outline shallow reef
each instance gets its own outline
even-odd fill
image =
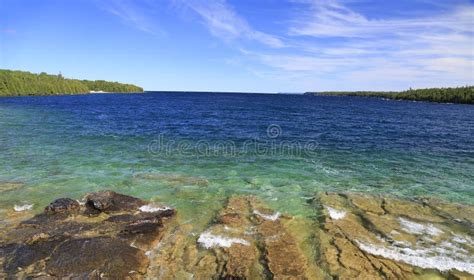
[[[179,211],[156,202],[151,202],[110,191],[88,193],[81,201],[61,197],[47,205],[42,213],[25,219],[3,231],[0,238],[0,278],[83,279],[284,279],[474,279],[474,242],[473,238],[474,206],[448,203],[432,198],[403,199],[355,193],[319,193],[307,201],[314,210],[314,217],[293,216],[273,210],[256,196],[231,195],[205,226],[198,229],[180,217]]]

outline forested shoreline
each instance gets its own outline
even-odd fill
[[[57,95],[80,94],[85,94],[93,92],[135,93],[143,92],[143,88],[130,84],[126,84],[101,80],[83,80],[64,78],[61,74],[57,75],[48,74],[43,72],[39,74],[32,73],[24,71],[17,71],[0,69],[0,96],[16,96],[39,95]]]
[[[474,104],[474,86],[464,86],[466,87],[446,88],[438,88],[416,89],[411,89],[399,92],[388,92],[366,91],[337,91],[315,92],[306,92],[305,95],[334,96],[354,96],[375,97],[379,97],[391,99],[402,100],[423,101],[443,103],[451,103]]]

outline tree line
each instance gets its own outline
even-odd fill
[[[426,101],[444,103],[451,103],[474,104],[474,86],[463,86],[465,87],[447,88],[438,88],[416,89],[410,89],[405,91],[397,92],[360,91],[337,91],[315,92],[306,92],[307,95],[332,95],[355,96],[378,97],[401,100]]]
[[[16,71],[0,69],[0,96],[44,95],[77,94],[89,93],[92,91],[97,91],[121,93],[143,92],[143,88],[130,84],[126,84],[101,80],[95,80],[95,81],[64,78],[61,74],[57,75],[53,75],[42,72],[43,73],[38,74],[22,71]]]

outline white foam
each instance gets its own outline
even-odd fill
[[[86,202],[84,201],[75,200],[79,203],[80,206],[84,206]]]
[[[275,221],[280,217],[281,213],[279,212],[277,212],[271,215],[261,213],[260,211],[256,210],[254,210],[253,213],[260,216],[265,219],[268,220]]]
[[[420,235],[421,234],[427,234],[433,236],[437,236],[442,233],[443,233],[443,231],[431,224],[423,224],[412,221],[409,220],[401,217],[399,217],[399,222],[403,230],[408,233],[416,234]]]
[[[14,205],[14,209],[17,213],[18,212],[24,211],[31,210],[33,206],[33,204],[25,204],[23,205]]]
[[[468,236],[459,235],[454,233],[453,234],[454,236],[453,241],[458,242],[456,243],[467,244],[473,246],[474,246],[474,241]]]
[[[162,207],[158,207],[150,205],[144,205],[140,207],[139,206],[139,210],[143,212],[157,212],[169,210],[172,210],[172,208],[166,206]]]
[[[436,269],[440,271],[446,271],[454,269],[474,274],[474,258],[469,255],[462,254],[463,250],[453,250],[452,247],[454,244],[450,243],[448,247],[442,247],[447,244],[436,245],[429,248],[425,248],[393,247],[395,246],[387,247],[374,245],[355,240],[361,250],[365,251],[370,254],[375,255],[427,269]]]
[[[199,243],[205,248],[207,249],[215,247],[223,247],[227,248],[232,246],[232,244],[239,244],[246,245],[246,246],[250,245],[249,242],[243,239],[236,238],[232,238],[219,235],[214,235],[212,234],[208,231],[206,231],[201,234],[197,241]]]
[[[346,211],[338,210],[331,207],[326,206],[325,208],[326,208],[329,214],[330,218],[334,220],[338,220],[344,218],[346,215]]]

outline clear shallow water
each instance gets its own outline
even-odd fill
[[[468,204],[474,204],[474,107],[467,105],[439,104],[350,97],[314,97],[310,96],[191,93],[150,93],[139,95],[97,95],[5,98],[0,99],[0,182],[23,182],[24,186],[0,193],[0,210],[12,209],[15,204],[34,204],[33,211],[41,211],[46,204],[58,197],[70,197],[78,199],[86,192],[104,189],[111,189],[140,197],[164,202],[177,208],[184,218],[205,221],[218,209],[228,196],[234,194],[254,194],[265,200],[271,207],[295,215],[312,216],[314,211],[304,203],[318,191],[356,191],[376,193],[388,193],[407,197],[428,195]],[[202,151],[190,148],[204,140],[214,149],[214,144],[230,141],[240,150],[247,141],[258,141],[264,148],[284,141],[302,144],[314,144],[310,154],[300,149],[291,153],[267,152],[256,154],[251,148],[238,155],[219,152],[213,155],[203,155]],[[167,153],[160,152],[149,145],[157,142],[170,148]],[[269,125],[276,125],[278,137],[266,132]],[[175,143],[186,143],[185,149]]]

